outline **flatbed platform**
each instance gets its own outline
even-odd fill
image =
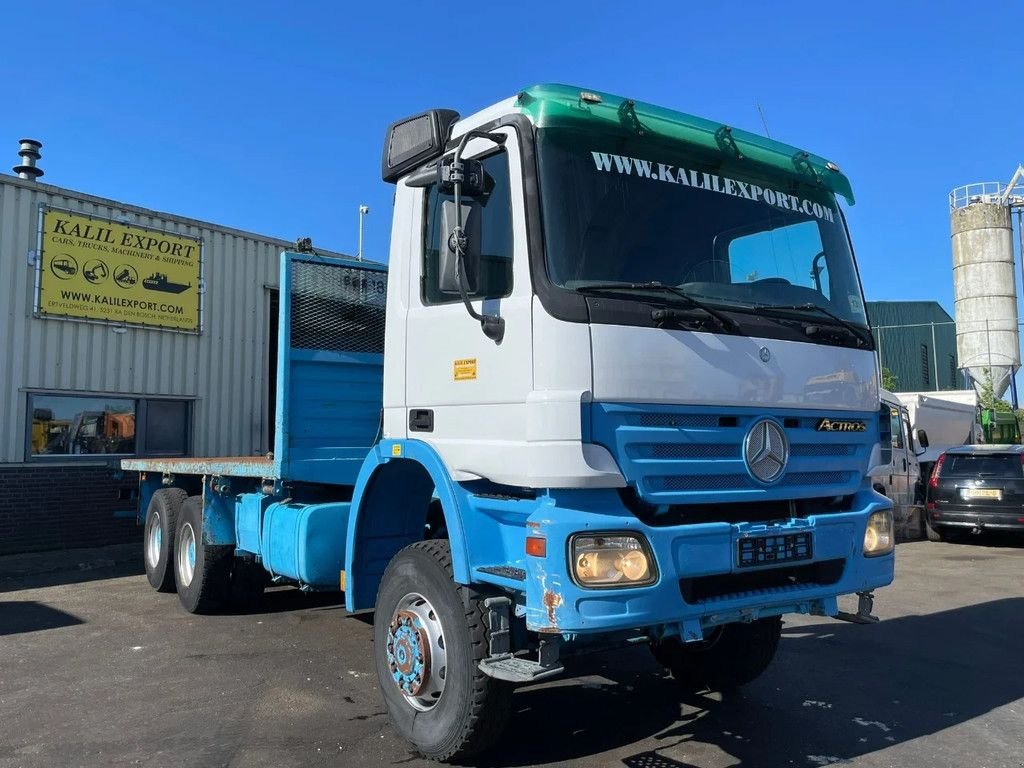
[[[272,457],[264,456],[241,456],[237,457],[217,457],[203,458],[197,457],[171,458],[131,459],[121,460],[122,469],[144,472],[154,472],[184,475],[217,475],[243,477],[276,477],[279,468]]]

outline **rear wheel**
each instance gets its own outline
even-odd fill
[[[780,640],[782,623],[780,617],[772,617],[748,623],[737,623],[725,625],[715,630],[707,640],[697,643],[682,643],[675,637],[652,646],[655,658],[672,673],[673,678],[688,689],[699,690],[706,688],[719,691],[733,689],[753,681],[767,669],[774,657]]]
[[[175,591],[174,542],[178,514],[187,494],[182,488],[161,488],[154,493],[148,505],[144,533],[144,557],[146,574],[149,582],[153,588],[161,592],[171,592]]]
[[[444,761],[469,757],[491,746],[503,730],[510,713],[512,686],[484,675],[477,665],[488,653],[485,613],[480,596],[468,587],[454,583],[448,540],[432,540],[411,544],[396,555],[386,569],[377,595],[374,633],[377,674],[388,712],[396,731],[427,758]]]
[[[191,496],[184,501],[179,515],[175,540],[175,574],[179,599],[184,608],[191,613],[211,613],[224,607],[229,597],[231,584],[232,547],[203,544],[202,539],[202,500],[200,496]]]
[[[946,541],[948,537],[942,530],[933,526],[930,521],[926,513],[924,517],[925,532],[927,540],[933,542],[939,542]]]

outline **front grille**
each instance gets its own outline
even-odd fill
[[[652,428],[671,428],[675,427],[692,428],[713,428],[718,426],[719,420],[718,416],[711,414],[656,413],[644,412],[627,414],[625,420],[628,425]]]
[[[850,482],[854,477],[854,473],[834,471],[832,472],[795,472],[786,474],[780,484],[786,486],[802,486],[806,485],[825,486],[841,485]]]
[[[734,489],[753,487],[753,482],[748,475],[730,474],[721,475],[678,475],[650,478],[650,485],[654,490],[663,491],[688,491]]]
[[[876,418],[866,419],[871,429],[864,433],[829,433],[816,431],[820,419],[836,415],[827,411],[732,409],[726,411],[708,406],[679,406],[606,403],[599,402],[588,405],[590,441],[603,446],[614,456],[626,480],[644,503],[656,506],[768,501],[846,496],[857,492],[873,443],[877,442]],[[751,477],[743,455],[744,439],[757,420],[770,417],[783,427],[790,446],[789,461],[781,478],[773,484],[761,484]],[[864,417],[858,413],[843,416]]]
[[[682,459],[705,458],[740,458],[740,444],[681,444],[661,443],[659,444],[642,444],[631,447],[635,458]]]
[[[779,594],[819,586],[836,584],[842,577],[845,565],[844,559],[834,559],[804,565],[775,568],[749,572],[722,574],[680,580],[680,589],[684,602],[694,605],[741,596],[750,597],[763,594]]]
[[[849,456],[855,453],[856,446],[849,444],[809,443],[811,444],[795,444],[791,445],[790,457]]]
[[[650,478],[647,486],[653,491],[681,491],[738,490],[755,489],[766,487],[755,482],[748,474],[724,474],[720,475],[675,475]],[[788,473],[775,485],[787,487],[800,486],[815,486],[822,489],[821,496],[829,495],[826,487],[844,485],[854,479],[854,473],[833,471],[834,472],[796,472]]]

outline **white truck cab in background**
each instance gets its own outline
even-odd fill
[[[883,443],[878,463],[873,462],[870,474],[873,488],[892,500],[895,527],[898,536],[904,538],[919,538],[923,518],[924,498],[924,486],[921,478],[920,457],[925,449],[917,446],[930,444],[927,433],[922,434],[914,429],[908,408],[903,404],[899,396],[885,390],[880,390],[882,405],[889,409],[889,450]],[[883,434],[882,439],[884,444],[887,435]]]
[[[925,488],[937,458],[947,449],[961,445],[982,442],[977,416],[977,396],[973,390],[894,393],[881,389],[881,403],[889,408],[891,453],[882,452],[881,460],[873,465],[870,473],[873,487],[893,501],[897,534],[904,538],[917,538],[921,536]]]

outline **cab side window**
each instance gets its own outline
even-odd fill
[[[903,430],[903,425],[901,421],[900,414],[898,410],[894,408],[890,410],[891,435],[892,435],[891,441],[892,447],[901,449],[904,447]]]
[[[482,159],[486,181],[484,194],[474,200],[480,205],[481,259],[477,290],[469,294],[472,299],[492,299],[510,296],[513,284],[512,260],[513,256],[513,236],[509,169],[507,152],[499,152]],[[423,247],[424,259],[422,274],[421,295],[424,306],[462,301],[458,295],[441,293],[438,286],[440,247],[448,248],[444,238],[442,215],[442,202],[454,200],[451,195],[440,194],[435,184],[426,190],[425,230]]]

